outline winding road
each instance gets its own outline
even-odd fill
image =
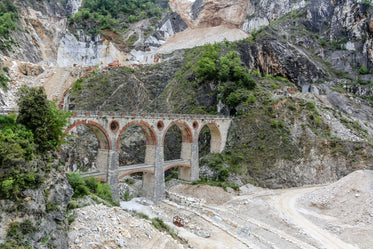
[[[288,219],[305,231],[308,235],[312,237],[323,245],[323,248],[330,249],[358,249],[358,248],[341,240],[334,235],[327,231],[321,228],[310,221],[300,214],[295,204],[298,197],[302,195],[320,188],[321,187],[310,187],[308,188],[304,188],[290,189],[280,195],[278,199],[275,204],[279,211],[281,211],[286,217]]]

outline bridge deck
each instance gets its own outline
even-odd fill
[[[153,171],[154,171],[154,165],[152,164],[134,164],[136,165],[120,166],[118,169],[118,174],[121,175],[133,171],[137,171],[141,172],[142,170]],[[183,165],[184,166],[190,167],[190,160],[179,159],[175,160],[164,161],[163,166],[164,170],[165,170],[173,166]],[[92,177],[90,176],[97,177],[105,175],[106,175],[107,172],[97,171],[93,171],[91,172],[87,172],[81,173],[82,177]]]

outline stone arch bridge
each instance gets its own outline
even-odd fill
[[[164,172],[173,167],[179,167],[179,178],[188,181],[195,181],[199,179],[199,170],[198,141],[199,135],[203,127],[207,126],[211,134],[210,148],[211,152],[216,153],[222,152],[225,146],[226,141],[231,120],[230,117],[201,114],[130,114],[81,111],[76,111],[72,115],[64,132],[68,133],[75,127],[81,125],[85,125],[93,131],[97,138],[99,150],[97,157],[97,167],[95,171],[86,172],[81,175],[87,177],[91,176],[108,182],[112,188],[114,200],[119,200],[119,179],[131,174],[139,172],[143,172],[143,191],[146,197],[151,199],[156,202],[165,198],[165,187]],[[145,163],[136,165],[124,166],[119,166],[119,149],[121,136],[131,125],[138,125],[144,132],[146,139]],[[164,161],[164,143],[166,132],[175,124],[180,130],[182,137],[182,144],[181,148],[180,159],[169,161]],[[0,115],[8,115],[12,113],[17,113],[17,109],[0,109]]]
[[[97,137],[99,150],[97,157],[97,167],[95,171],[83,173],[82,176],[91,176],[107,181],[110,185],[112,189],[114,199],[119,199],[119,192],[118,188],[120,178],[138,172],[143,172],[143,190],[145,197],[149,198],[156,202],[165,198],[165,187],[164,172],[173,167],[179,167],[179,178],[188,181],[195,181],[199,179],[199,169],[198,142],[199,134],[203,127],[207,126],[211,134],[211,140],[210,144],[211,152],[216,153],[222,152],[225,146],[229,127],[231,122],[230,118],[224,116],[180,114],[130,114],[76,111],[69,120],[69,124],[65,131],[67,133],[76,126],[84,125],[91,129]],[[121,135],[132,125],[138,125],[143,131],[146,138],[146,142],[145,163],[136,165],[124,166],[119,166],[119,151]],[[168,129],[175,124],[180,130],[182,137],[182,142],[180,160],[164,161],[164,140]]]

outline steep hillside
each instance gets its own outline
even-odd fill
[[[372,148],[370,144],[373,132],[370,113],[372,109],[368,102],[358,98],[347,98],[348,93],[341,93],[335,82],[326,80],[326,75],[320,74],[320,79],[326,81],[312,86],[318,94],[302,91],[284,77],[261,73],[259,69],[251,72],[240,62],[247,62],[243,48],[251,47],[256,48],[276,39],[270,38],[271,30],[263,30],[257,38],[244,41],[197,48],[171,54],[167,61],[153,66],[142,66],[131,70],[124,68],[114,69],[101,74],[92,75],[86,79],[73,85],[82,90],[72,90],[70,94],[70,108],[108,110],[113,107],[120,112],[158,112],[232,114],[234,118],[226,150],[222,155],[213,155],[201,160],[201,164],[210,165],[216,173],[212,174],[208,167],[203,167],[202,175],[213,179],[221,167],[228,167],[232,176],[231,180],[237,184],[252,182],[269,187],[281,187],[330,182],[336,180],[354,170],[373,167]],[[254,88],[232,83],[233,78],[223,80],[220,76],[206,76],[200,67],[205,63],[210,50],[217,53],[220,57],[212,62],[222,73],[224,57],[232,56],[232,52],[238,51],[240,56],[228,60],[248,73],[248,78],[256,84]],[[313,68],[309,65],[308,70],[296,71],[298,68],[289,68],[302,78],[313,77]],[[105,94],[109,86],[114,88]],[[321,73],[326,65],[321,64]],[[103,93],[95,98],[97,92]],[[352,110],[350,114],[345,110]]]

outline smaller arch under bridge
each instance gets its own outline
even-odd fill
[[[109,113],[82,111],[75,111],[69,121],[69,125],[64,132],[67,133],[76,126],[80,125],[84,125],[91,129],[97,137],[99,150],[97,157],[97,169],[92,172],[83,173],[82,176],[87,177],[91,176],[107,181],[110,185],[112,189],[114,199],[119,200],[119,180],[125,176],[138,172],[143,172],[143,190],[145,197],[152,199],[156,203],[165,198],[165,181],[164,172],[170,168],[179,166],[179,178],[188,181],[195,181],[199,179],[199,169],[198,142],[199,134],[204,126],[208,126],[211,134],[210,150],[214,153],[222,152],[225,146],[226,141],[231,119],[225,116],[203,115],[177,114],[133,114]],[[133,125],[138,125],[144,132],[146,139],[145,163],[141,164],[126,166],[119,166],[119,156],[120,138],[127,128]],[[167,130],[175,124],[180,130],[182,137],[181,155],[179,160],[164,161],[164,141]]]

